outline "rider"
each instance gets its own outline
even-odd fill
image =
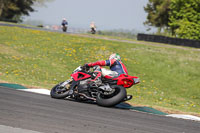
[[[94,67],[94,74],[95,78],[91,81],[94,82],[97,84],[101,84],[101,76],[105,77],[106,78],[114,78],[120,76],[122,74],[128,74],[127,70],[124,64],[122,63],[120,55],[116,53],[115,53],[111,55],[110,54],[109,60],[104,60],[91,63],[88,63],[83,66],[88,67]],[[102,66],[110,66],[110,70],[100,67]]]
[[[67,18],[63,18],[61,25],[62,25],[63,31],[64,32],[68,31],[67,30],[68,23],[66,19]]]
[[[94,35],[96,31],[96,26],[94,22],[92,21],[90,25],[91,31]]]
[[[68,23],[66,19],[67,18],[63,18],[61,25],[63,26],[68,25]]]

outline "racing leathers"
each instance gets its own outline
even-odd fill
[[[63,20],[61,24],[63,26],[67,25],[66,26],[69,24],[68,23],[66,20]]]
[[[91,80],[94,82],[100,82],[101,80],[101,76],[105,77],[106,78],[114,78],[120,76],[122,74],[128,74],[127,70],[124,64],[120,61],[115,59],[110,59],[112,60],[105,60],[99,61],[92,63],[90,63],[86,64],[90,67],[94,67],[95,65],[94,71],[95,77],[96,75],[95,79]],[[100,67],[102,66],[110,66],[110,70]]]

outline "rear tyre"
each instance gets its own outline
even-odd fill
[[[61,99],[62,99],[68,96],[69,95],[68,92],[69,94],[70,83],[64,86],[64,87],[60,85],[64,82],[62,82],[54,86],[51,90],[50,94],[52,98]]]
[[[112,87],[114,91],[113,93],[106,95],[108,94],[104,94],[100,93],[97,95],[96,101],[98,105],[107,107],[111,107],[116,105],[123,101],[126,96],[127,92],[126,94],[126,89],[122,86],[115,85],[113,86]]]

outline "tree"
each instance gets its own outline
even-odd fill
[[[52,1],[50,0],[0,0],[0,19],[3,20],[10,20],[21,21],[21,16],[24,15],[29,15],[29,13],[35,11],[32,6],[37,3],[42,4],[46,1]]]
[[[149,13],[148,14],[147,19],[144,23],[145,25],[152,26],[159,28],[161,31],[162,27],[164,30],[164,28],[168,28],[170,26],[168,25],[169,19],[169,14],[170,8],[169,10],[170,2],[172,0],[149,0],[149,3],[145,6],[147,7],[144,7],[145,12]]]
[[[1,13],[0,15],[1,19],[9,20],[13,20],[20,21],[20,16],[23,15],[29,15],[29,12],[33,12],[34,10],[31,6],[33,5],[33,1],[31,0],[4,0],[0,2],[2,3],[1,4],[3,8],[1,8]]]
[[[194,39],[200,39],[200,0],[171,0],[170,10],[171,8],[171,10],[169,14],[170,15],[169,20],[170,18],[170,24],[169,22],[170,27],[175,35],[181,38]]]

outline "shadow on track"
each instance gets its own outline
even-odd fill
[[[114,108],[119,109],[130,110],[144,112],[153,114],[162,115],[168,115],[168,114],[155,109],[150,107],[134,106],[131,105],[125,102],[120,102],[122,103],[115,105],[117,106],[111,107],[105,107],[108,108]],[[66,99],[68,98],[64,99],[65,100],[74,101],[72,102],[77,102],[85,104],[90,104],[97,105],[96,102],[90,101],[76,101],[72,99]]]

